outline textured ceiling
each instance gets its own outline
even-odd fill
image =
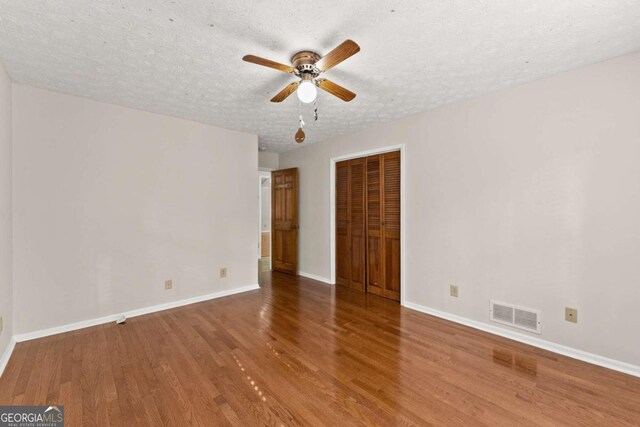
[[[322,91],[318,96],[319,120],[314,123],[309,110],[305,108],[307,144],[408,115],[640,49],[640,0],[530,0],[366,1],[324,0],[319,2],[272,0],[165,1],[157,0],[113,1],[93,0],[0,0],[0,61],[14,81],[61,92],[259,134],[260,142],[270,151],[280,152],[297,147],[293,137],[297,127],[298,103],[295,94],[281,104],[270,104],[269,99],[295,77],[241,61],[244,54],[253,54],[286,63],[297,50],[308,49],[324,54],[348,37],[361,45],[361,52],[324,75],[359,94],[355,100],[347,104]]]

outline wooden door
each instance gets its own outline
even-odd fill
[[[366,218],[365,193],[366,173],[365,166],[367,161],[363,158],[336,163],[336,283],[360,291],[364,291],[366,276]]]
[[[387,153],[336,163],[336,283],[356,290],[365,291],[387,298],[399,301],[400,296],[400,151]]]
[[[336,187],[335,199],[336,208],[336,284],[344,286],[349,286],[351,274],[351,240],[349,222],[350,224],[349,201],[349,161],[336,162],[336,173],[335,177]]]
[[[382,191],[382,155],[373,155],[366,158],[367,176],[367,266],[368,272],[366,288],[368,292],[378,295],[383,296],[384,282],[383,259],[383,231],[382,220],[383,214]]]
[[[298,253],[298,174],[297,168],[272,171],[272,270],[297,275]]]
[[[366,241],[365,195],[365,167],[366,161],[364,158],[349,160],[349,207],[351,255],[350,266],[351,270],[350,275],[350,288],[361,291],[365,291],[366,267],[366,259],[365,255]]]
[[[399,301],[400,297],[400,264],[401,260],[400,245],[401,204],[400,195],[401,188],[400,179],[400,151],[387,153],[382,155],[382,173],[383,183],[382,187],[383,197],[383,216],[382,220],[383,240],[383,268],[384,276],[382,296]]]
[[[367,291],[374,294],[399,301],[400,297],[400,171],[400,151],[388,153],[367,157]]]

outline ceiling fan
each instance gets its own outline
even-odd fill
[[[346,40],[323,57],[313,51],[301,51],[294,54],[291,59],[292,66],[251,55],[243,56],[244,61],[272,68],[287,73],[296,75],[301,80],[289,84],[285,88],[272,98],[270,102],[281,102],[295,91],[301,102],[310,103],[316,99],[318,87],[347,102],[355,98],[356,94],[329,80],[322,78],[318,78],[320,74],[327,71],[360,51],[358,44],[351,40]]]

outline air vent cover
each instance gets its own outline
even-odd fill
[[[511,304],[494,301],[490,301],[490,320],[492,321],[539,334],[541,333],[541,312],[538,310],[531,309]]]

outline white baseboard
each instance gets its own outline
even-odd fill
[[[4,371],[13,352],[16,342],[14,338],[15,337],[12,337],[9,342],[6,349],[5,350],[0,359],[0,377],[1,377]]]
[[[463,317],[427,307],[417,304],[405,302],[404,306],[411,309],[473,328],[539,348],[589,363],[635,376],[640,378],[640,366],[635,365],[601,356],[527,335]]]
[[[98,318],[73,323],[22,334],[14,335],[13,339],[17,342],[21,342],[72,331],[115,321],[122,316],[129,318],[196,303],[259,289],[259,285],[256,284],[199,296],[165,303],[133,310],[127,312],[114,314]]]
[[[321,282],[332,285],[335,284],[330,281],[332,280],[323,277],[299,271],[298,275]]]

